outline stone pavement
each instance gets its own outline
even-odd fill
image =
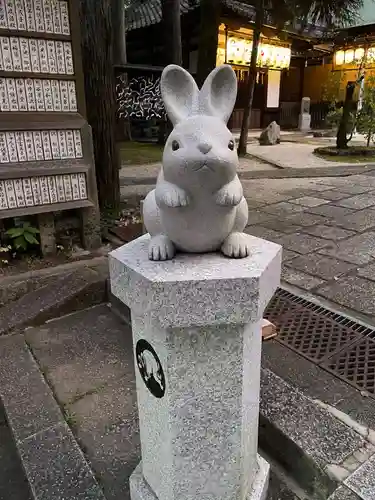
[[[313,152],[319,146],[329,145],[319,140],[315,144],[311,144],[292,142],[283,142],[274,146],[262,146],[258,144],[248,144],[247,148],[248,154],[252,155],[256,158],[272,164],[281,168],[325,168],[334,166],[339,167],[354,165],[345,161],[339,162],[335,162],[325,160],[314,155]],[[369,165],[370,163],[362,162],[364,163],[356,163],[357,166],[362,165]]]
[[[104,499],[100,492],[87,497],[88,485],[93,486],[81,459],[72,453],[74,447],[67,448],[69,457],[64,463],[68,473],[63,475],[53,469],[54,480],[45,475],[45,469],[51,471],[49,461],[57,466],[62,457],[56,442],[50,435],[52,422],[58,428],[64,428],[60,407],[67,423],[78,442],[107,500],[129,500],[128,478],[140,460],[140,447],[131,328],[117,318],[106,304],[98,306],[51,321],[39,327],[26,330],[24,335],[14,335],[0,339],[0,374],[4,379],[6,398],[15,437],[28,436],[21,444],[39,436],[39,446],[31,449],[26,461],[35,486],[47,494],[36,497],[49,499],[82,498]],[[370,438],[369,426],[374,422],[374,400],[362,397],[359,391],[325,373],[328,383],[318,385],[322,392],[311,397],[306,396],[269,370],[273,358],[267,350],[263,356],[262,380],[260,438],[260,448],[270,458],[282,458],[281,463],[292,476],[286,475],[274,461],[268,500],[302,500],[309,499],[340,500],[341,496],[328,497],[346,477],[352,489],[362,492],[359,497],[343,486],[346,500],[371,500],[375,464],[367,458],[375,452],[375,437]],[[334,394],[328,389],[332,383],[340,398],[345,392],[347,401],[356,401],[358,422],[334,412],[338,402],[328,409],[322,407],[315,401],[316,397],[328,403]],[[78,484],[81,495],[72,496],[76,475],[72,468],[77,460],[84,473]],[[324,469],[335,467],[347,474],[343,478],[333,473],[329,478]],[[316,495],[304,495],[305,489],[309,484]],[[270,341],[263,346],[277,348],[277,343]],[[309,369],[303,369],[304,376],[309,378]],[[65,442],[72,436],[66,430]],[[53,444],[48,453],[42,452]],[[19,496],[17,500],[30,499]],[[361,494],[368,487],[369,493]],[[20,360],[18,366],[14,359]]]
[[[354,314],[361,315],[374,322],[375,316],[375,176],[369,175],[352,175],[348,177],[296,179],[262,179],[243,181],[245,192],[250,211],[248,233],[282,244],[284,250],[282,281],[292,285],[347,308]]]
[[[125,166],[120,169],[120,180],[126,177],[127,183],[142,184],[142,180],[151,178],[156,179],[161,167],[161,163],[154,163],[150,164],[133,166]],[[238,171],[241,172],[254,171],[273,170],[278,168],[260,159],[252,158],[241,158]]]

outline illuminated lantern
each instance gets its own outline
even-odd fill
[[[227,58],[228,62],[234,63],[236,55],[236,39],[232,37],[228,39],[227,46]]]
[[[263,60],[264,62],[265,58],[265,48],[263,44],[262,43],[259,47],[258,52],[257,65],[261,67],[264,66]]]
[[[345,52],[342,50],[338,51],[337,51],[335,55],[335,61],[336,65],[343,65],[345,60]]]
[[[361,62],[364,57],[365,53],[365,52],[364,48],[357,48],[355,51],[355,61],[357,62]]]
[[[217,51],[217,58],[216,65],[219,66],[225,63],[225,49],[221,48],[218,48]]]
[[[367,52],[367,59],[369,63],[375,63],[375,47],[370,47]]]
[[[244,42],[242,39],[238,39],[236,40],[235,49],[235,56],[234,60],[236,64],[242,64],[244,61]]]
[[[244,55],[244,60],[246,64],[249,64],[251,60],[252,44],[252,42],[248,40],[246,40],[244,46],[245,44]]]
[[[289,48],[285,48],[284,64],[284,68],[289,68],[291,60],[291,49]]]
[[[345,51],[345,64],[350,64],[354,62],[354,54],[355,54],[353,49],[352,49]]]
[[[276,55],[275,60],[275,64],[276,68],[281,68],[283,67],[284,49],[285,48],[279,47],[281,48],[276,48],[275,53]]]

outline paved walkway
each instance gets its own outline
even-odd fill
[[[152,177],[156,179],[161,167],[161,163],[152,163],[152,164],[133,166],[125,166],[120,169],[120,179],[124,178],[128,181],[134,180],[134,182],[141,183],[142,179],[146,179]],[[238,171],[243,172],[265,170],[274,170],[278,168],[262,159],[252,158],[241,158]]]
[[[375,322],[375,176],[369,174],[334,178],[294,179],[268,179],[244,181],[245,195],[248,200],[250,211],[248,232],[283,245],[284,251],[283,281],[350,309],[353,313],[362,315]]]
[[[306,168],[325,168],[334,166],[339,167],[353,165],[353,163],[349,163],[344,161],[340,162],[333,161],[335,162],[325,160],[316,156],[313,153],[316,148],[323,145],[320,143],[311,144],[292,142],[281,142],[283,143],[273,146],[262,146],[258,144],[249,144],[247,148],[248,154],[277,166],[280,168],[293,168],[297,169]],[[362,163],[356,163],[357,166],[368,165],[370,162],[364,162]]]

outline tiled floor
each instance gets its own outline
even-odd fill
[[[284,247],[284,263],[282,279],[286,282],[330,300],[355,312],[366,315],[371,320],[375,320],[375,177],[370,175],[353,175],[345,177],[325,178],[252,180],[244,181],[245,195],[249,202],[250,207],[248,233],[274,241]]]

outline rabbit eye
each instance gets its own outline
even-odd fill
[[[179,143],[177,142],[179,141],[173,140],[172,143],[172,149],[173,151],[177,151],[180,147]]]
[[[232,140],[230,140],[228,144],[228,146],[229,150],[233,151],[234,149],[234,141]]]

